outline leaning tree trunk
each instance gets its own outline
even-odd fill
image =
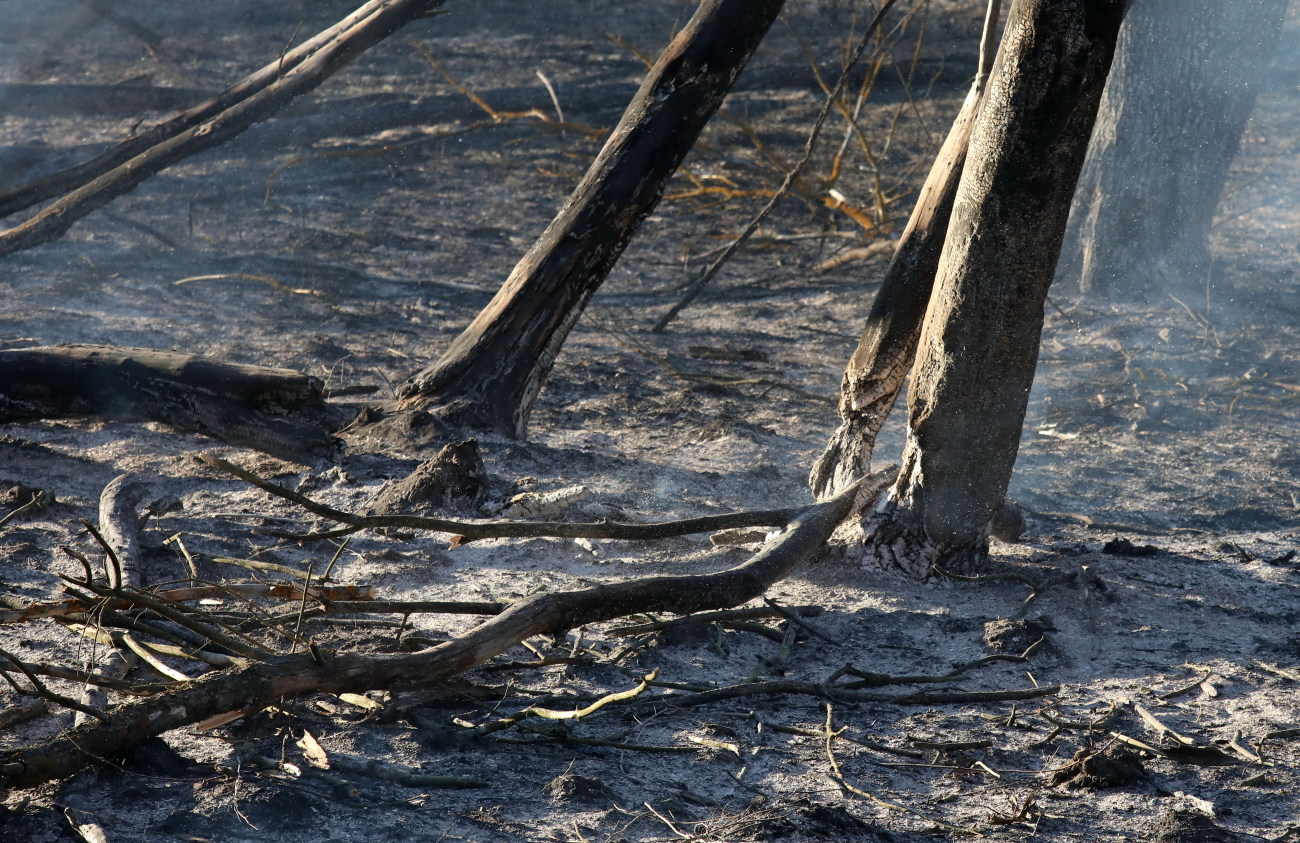
[[[1011,8],[1003,42],[974,128],[932,296],[922,330],[909,398],[909,431],[898,482],[871,507],[864,524],[867,556],[923,577],[938,569],[953,572],[976,571],[986,558],[990,523],[1007,490],[1036,363],[1044,303],[1062,240],[1070,202],[1113,53],[1123,10],[1123,0],[1017,0]]]
[[[1228,4],[1217,0],[1135,0],[1126,20],[1076,197],[1058,277],[1071,282],[1077,277],[1081,291],[1143,299],[1158,291],[1204,287],[1210,271],[1209,232],[1220,195],[1266,67],[1278,40],[1288,0],[1250,0]]]
[[[702,0],[696,13],[660,56],[595,161],[556,218],[516,267],[495,297],[436,362],[411,377],[397,390],[403,410],[433,409],[450,421],[521,437],[525,434],[531,408],[573,324],[613,266],[641,222],[653,211],[666,185],[782,8],[783,0]]]
[[[840,388],[839,413],[842,421],[810,472],[809,485],[816,499],[825,500],[869,472],[875,441],[891,410],[912,363],[943,246],[972,131],[994,58],[1001,0],[989,0],[976,77],[925,182],[871,308],[858,345],[847,366]]]

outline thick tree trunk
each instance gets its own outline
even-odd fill
[[[1209,231],[1226,176],[1254,102],[1259,82],[1277,43],[1288,0],[1253,0],[1228,4],[1214,0],[1134,0],[1126,19],[1075,200],[1058,276],[1087,292],[1141,299],[1181,289],[1203,289],[1210,274]]]
[[[203,433],[219,440],[307,464],[337,456],[338,441],[329,432],[343,419],[325,403],[321,382],[293,371],[223,363],[174,352],[90,345],[65,345],[0,351],[0,424],[59,418],[98,416],[121,420],[148,420],[161,422],[182,431]]]
[[[1043,306],[1058,256],[1070,202],[1116,42],[1123,0],[1017,0],[1011,8],[1003,42],[974,128],[932,296],[923,325],[909,398],[909,433],[898,482],[872,508],[866,519],[867,553],[880,562],[925,577],[937,567],[954,572],[977,571],[986,557],[990,522],[1003,500],[1015,458],[1037,357]]]
[[[973,127],[992,64],[1001,0],[992,0],[986,16],[979,70],[970,90],[929,173],[872,306],[857,348],[848,364],[841,385],[839,407],[841,423],[809,474],[809,485],[816,500],[826,499],[869,471],[875,441],[892,408],[912,363],[942,250]]]
[[[410,378],[398,389],[404,411],[430,407],[450,421],[521,437],[525,434],[531,408],[573,324],[604,279],[643,220],[653,211],[666,185],[782,8],[783,0],[702,0],[697,12],[659,58],[586,175],[546,231],[516,267],[498,293],[438,361]]]

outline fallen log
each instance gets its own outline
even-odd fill
[[[336,456],[339,445],[330,432],[340,420],[325,401],[321,381],[289,370],[223,363],[182,353],[133,348],[91,345],[61,345],[0,351],[0,424],[53,419],[98,416],[121,421],[158,421],[181,431],[201,433],[230,444],[252,448],[286,459],[309,464]]]

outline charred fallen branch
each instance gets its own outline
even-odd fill
[[[330,432],[338,420],[325,402],[321,381],[289,370],[225,363],[174,352],[90,345],[62,345],[0,351],[0,423],[22,423],[36,420],[96,416],[125,421],[158,421],[182,431],[201,433],[230,444],[241,445],[295,461],[310,463],[336,455],[338,444]]]
[[[279,655],[261,654],[246,667],[213,673],[150,698],[128,703],[108,712],[101,721],[84,723],[49,741],[0,753],[0,785],[26,787],[63,777],[164,732],[222,715],[254,712],[273,701],[309,692],[337,693],[387,687],[400,680],[448,678],[480,665],[525,639],[644,612],[685,613],[736,606],[757,597],[790,574],[822,547],[840,521],[893,481],[897,468],[891,467],[866,478],[830,500],[806,508],[788,524],[784,532],[745,563],[718,573],[653,577],[525,598],[456,639],[409,654],[379,655],[350,652],[336,655],[315,647],[303,654]]]
[[[301,540],[341,536],[364,529],[379,528],[405,528],[447,533],[456,536],[458,543],[490,538],[514,538],[547,537],[628,540],[653,540],[740,527],[778,527],[791,523],[804,509],[792,508],[731,513],[665,522],[640,524],[606,521],[582,523],[546,521],[486,520],[460,520],[414,515],[362,515],[335,509],[268,481],[225,460],[202,453],[200,459],[269,493],[294,503],[314,514],[347,525],[344,529],[323,533],[296,535],[276,532],[279,537]]]

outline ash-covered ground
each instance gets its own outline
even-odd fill
[[[931,586],[824,558],[770,591],[773,601],[822,610],[789,636],[780,617],[751,626],[694,624],[640,637],[621,630],[645,617],[528,643],[450,685],[370,693],[371,704],[312,694],[216,730],[179,730],[136,754],[56,784],[4,794],[0,838],[31,842],[73,839],[70,818],[96,822],[112,840],[904,840],[974,832],[1009,839],[1300,840],[1300,617],[1297,278],[1297,22],[1294,8],[1218,212],[1213,273],[1197,296],[1118,305],[1055,288],[1012,492],[1032,512],[1024,542],[993,547],[999,569],[1041,581],[1074,577],[1034,598],[1020,579]],[[694,9],[690,2],[500,2],[460,4],[391,38],[288,111],[227,145],[169,169],[48,245],[5,258],[0,347],[82,342],[168,349],[313,373],[360,407],[436,356],[488,299],[567,196],[659,50]],[[849,133],[838,192],[877,232],[819,195],[847,128],[833,118],[803,193],[790,197],[666,334],[647,331],[711,257],[760,208],[798,154],[822,99],[812,68],[832,75],[862,15],[851,3],[793,3],[568,341],[536,409],[527,443],[479,436],[495,503],[522,489],[590,488],[568,517],[597,512],[652,519],[807,503],[806,470],[834,427],[837,384],[886,263],[882,254],[824,269],[846,251],[897,234],[974,70],[981,4],[935,0],[898,35],[858,118],[872,158]],[[657,573],[716,570],[743,561],[755,546],[715,547],[704,537],[653,542],[489,540],[450,549],[447,535],[359,533],[345,545],[285,545],[251,531],[257,524],[313,525],[302,512],[195,461],[211,452],[342,508],[357,509],[422,454],[350,452],[338,465],[301,466],[150,425],[85,421],[11,426],[0,433],[0,480],[50,491],[58,502],[0,526],[0,580],[10,598],[51,601],[81,565],[59,547],[95,552],[77,519],[95,519],[101,489],[124,472],[183,504],[147,526],[145,581],[158,585],[187,577],[177,534],[208,581],[274,580],[282,574],[214,561],[220,556],[319,571],[392,600],[495,600]],[[6,6],[0,65],[0,172],[9,186],[71,163],[216,91],[347,13],[345,2],[47,3]],[[821,683],[850,663],[861,673],[940,680],[881,686],[879,702],[831,702],[799,694],[747,695],[697,708],[672,704],[691,688],[787,679]],[[305,632],[332,647],[379,650],[444,639],[471,626],[465,615],[308,622]],[[329,752],[483,781],[482,789],[446,790],[343,771],[313,772],[297,743],[307,731]],[[4,649],[29,660],[80,668],[104,653],[72,630],[47,621],[0,627]],[[533,720],[476,739],[463,731],[534,705],[573,710],[657,671],[654,706],[627,700],[571,724]],[[1059,687],[1058,693],[1012,702],[909,702],[909,694]],[[55,713],[0,730],[6,748],[67,729],[72,715]],[[903,419],[894,419],[876,450],[881,461],[899,454]],[[1082,750],[1099,758],[1081,773],[1067,765]]]

